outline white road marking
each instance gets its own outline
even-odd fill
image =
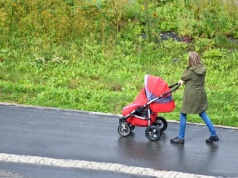
[[[46,157],[31,156],[25,155],[20,155],[10,154],[0,153],[0,162],[13,163],[18,163],[35,165],[39,165],[57,167],[67,168],[84,169],[102,171],[109,171],[128,174],[144,176],[151,176],[161,178],[168,178],[166,177],[173,178],[183,177],[188,178],[213,178],[215,177],[209,176],[200,175],[184,173],[172,171],[157,170],[149,168],[137,167],[124,165],[122,164],[111,163],[101,162],[97,162],[80,160],[62,159],[58,159]]]

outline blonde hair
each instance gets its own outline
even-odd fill
[[[200,64],[201,64],[200,58],[198,54],[199,53],[193,52],[189,52],[188,66],[191,67],[192,66],[196,66]]]

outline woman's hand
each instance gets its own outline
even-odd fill
[[[184,84],[184,82],[185,81],[181,80],[179,81],[178,82],[179,86],[180,85]]]

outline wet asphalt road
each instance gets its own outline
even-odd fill
[[[212,144],[206,144],[205,140],[209,135],[207,128],[202,125],[198,125],[188,124],[186,130],[186,138],[185,145],[171,145],[169,140],[177,135],[179,124],[173,122],[169,122],[168,129],[164,132],[159,141],[153,142],[148,140],[144,134],[145,128],[136,127],[131,135],[127,137],[122,137],[117,133],[118,121],[119,116],[107,115],[103,115],[94,113],[66,110],[14,106],[14,105],[0,105],[0,138],[1,142],[0,147],[0,152],[9,154],[37,156],[64,159],[73,159],[100,162],[104,162],[124,164],[130,166],[135,166],[151,168],[162,170],[169,170],[188,173],[207,175],[218,177],[238,177],[238,130],[218,127],[217,132],[220,138],[219,142]],[[24,168],[20,165],[8,164],[0,163],[0,170],[14,170],[18,172],[30,170],[38,170],[33,165]],[[41,173],[48,172],[52,177],[58,168],[47,168]],[[86,177],[90,177],[91,171],[80,172]],[[62,173],[74,175],[67,169],[61,169]],[[102,172],[102,177],[106,177],[106,173]],[[117,176],[121,176],[112,173],[108,173]]]
[[[70,168],[61,168],[45,166],[30,165],[20,164],[12,164],[0,163],[0,177],[3,178],[96,178],[94,177],[101,178],[143,178],[140,176],[125,174],[123,174],[115,172],[102,171],[78,169]]]

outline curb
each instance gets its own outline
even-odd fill
[[[79,113],[83,113],[95,115],[103,115],[116,117],[120,117],[123,115],[108,113],[97,112],[89,111],[85,111],[69,109],[60,108],[48,107],[39,106],[27,105],[12,103],[6,103],[0,102],[0,105],[12,106],[21,107],[29,108],[44,109],[49,110],[66,111],[75,112]],[[219,125],[214,125],[214,127],[222,128],[227,129],[229,129],[238,130],[238,127],[227,126]],[[191,122],[187,122],[187,124],[202,126],[207,126],[204,124]],[[179,123],[179,121],[173,120],[166,120],[169,122],[175,123]]]

